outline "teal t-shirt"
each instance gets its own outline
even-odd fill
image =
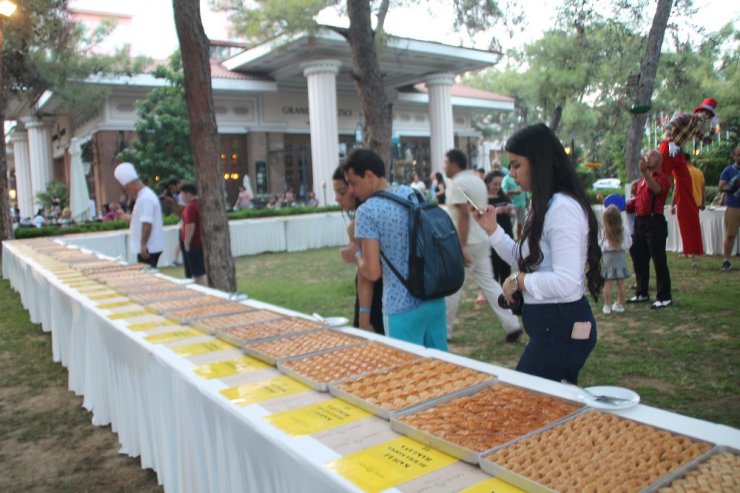
[[[502,181],[502,190],[510,196],[512,203],[515,208],[526,208],[527,193],[526,192],[519,194],[512,194],[508,193],[512,190],[516,191],[522,189],[516,182],[514,178],[507,174]]]

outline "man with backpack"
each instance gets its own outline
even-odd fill
[[[477,208],[485,209],[488,204],[488,196],[485,183],[477,174],[468,169],[468,162],[464,153],[456,148],[446,152],[444,164],[445,173],[451,180],[448,187],[446,205],[458,232],[465,257],[465,264],[470,275],[474,278],[492,309],[500,321],[506,334],[505,341],[513,344],[518,340],[522,332],[519,320],[510,310],[499,306],[498,299],[503,292],[501,286],[495,281],[490,257],[491,253],[487,235],[483,229],[470,216],[468,205],[469,199]],[[447,298],[447,339],[451,338],[453,325],[457,314],[462,289]]]
[[[385,164],[375,152],[365,149],[357,149],[350,154],[342,168],[352,194],[364,203],[357,209],[355,220],[355,237],[361,245],[354,251],[343,252],[346,261],[356,261],[360,272],[373,282],[383,276],[383,307],[386,335],[398,339],[447,351],[444,297],[426,299],[413,295],[407,286],[411,284],[411,235],[410,226],[414,216],[410,213],[422,200],[410,186],[402,185],[392,191],[385,177]],[[403,200],[397,202],[387,195],[392,195]]]

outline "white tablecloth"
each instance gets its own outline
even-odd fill
[[[204,380],[193,372],[194,362],[178,355],[165,345],[148,343],[143,333],[130,331],[125,321],[108,319],[108,314],[86,296],[59,281],[57,277],[28,256],[19,242],[3,242],[3,275],[20,294],[23,305],[28,309],[32,320],[51,332],[54,359],[69,369],[69,389],[84,397],[83,406],[92,413],[94,426],[111,424],[121,443],[121,453],[141,457],[142,466],[156,470],[159,481],[171,492],[310,492],[359,491],[355,486],[324,465],[342,455],[311,437],[295,438],[268,424],[262,419],[271,413],[262,405],[239,407],[218,392],[230,386],[222,380]],[[640,405],[619,414],[633,419],[716,443],[740,448],[740,430]],[[496,375],[503,381],[572,399],[574,391],[568,386],[454,355],[426,349],[350,328],[352,333],[387,343],[426,356],[433,356]],[[458,463],[465,476],[481,481],[484,476],[476,467]],[[216,353],[223,359],[234,358],[242,353],[234,349]]]
[[[231,248],[233,257],[270,252],[292,252],[347,244],[346,221],[342,213],[337,212],[322,213],[229,221]],[[99,252],[113,258],[119,258],[130,263],[136,262],[136,252],[130,252],[128,246],[128,229],[109,232],[65,236],[61,237],[66,243]],[[178,226],[166,226],[165,231],[165,247],[159,260],[159,266],[171,265],[174,260],[174,254],[178,241]]]

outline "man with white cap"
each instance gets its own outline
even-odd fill
[[[134,197],[135,203],[131,215],[129,235],[129,248],[137,253],[137,261],[155,267],[164,248],[164,235],[161,205],[155,193],[140,180],[133,164],[125,162],[118,165],[114,171],[114,176],[125,190],[130,199]]]

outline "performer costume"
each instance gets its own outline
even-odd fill
[[[692,179],[683,152],[679,152],[674,156],[669,156],[670,141],[681,147],[694,136],[705,143],[711,142],[716,130],[713,126],[707,136],[701,129],[702,122],[697,113],[702,110],[709,111],[714,117],[717,101],[711,98],[707,98],[691,113],[686,112],[679,114],[671,119],[664,129],[664,138],[659,147],[659,152],[663,155],[662,171],[667,174],[672,173],[675,181],[675,192],[677,199],[677,217],[685,255],[703,254],[703,245],[699,220],[699,211],[693,196],[693,188]]]

